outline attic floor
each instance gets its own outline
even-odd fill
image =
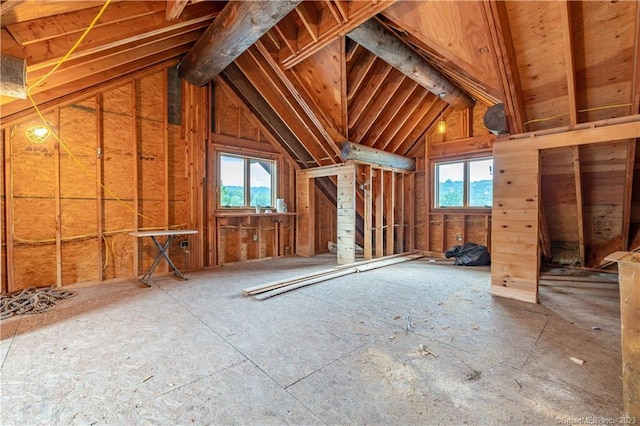
[[[549,282],[541,288],[541,304],[536,306],[490,296],[490,268],[464,268],[418,260],[336,279],[263,301],[242,297],[241,289],[282,278],[327,268],[327,255],[231,265],[208,271],[188,274],[188,282],[166,277],[147,289],[134,281],[75,289],[76,297],[62,301],[49,313],[11,318],[1,323],[1,424],[407,424],[514,423],[550,424],[618,418],[622,411],[618,285],[614,284]],[[582,366],[571,361],[571,356],[587,361]],[[411,316],[411,329],[406,331],[406,314]]]

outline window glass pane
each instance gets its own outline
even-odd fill
[[[245,159],[238,157],[222,155],[220,157],[220,205],[226,207],[245,206],[245,186],[244,182],[245,176]]]
[[[259,159],[250,159],[250,205],[252,206],[273,207],[273,195],[272,187],[274,167],[274,163],[271,161]]]
[[[454,206],[459,207],[463,206],[463,190],[464,168],[464,163],[460,162],[461,163],[440,164],[436,166],[436,170],[438,178],[437,187],[437,192],[438,196],[437,205],[439,207],[450,207]]]
[[[469,206],[492,207],[493,181],[492,175],[493,165],[493,159],[484,159],[486,160],[472,161],[469,162]]]

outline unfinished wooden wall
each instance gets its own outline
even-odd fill
[[[187,166],[188,146],[183,125],[168,123],[168,73],[166,68],[160,68],[85,97],[74,100],[45,111],[45,119],[57,132],[62,144],[51,135],[43,144],[34,144],[26,138],[26,129],[41,122],[37,117],[6,125],[5,131],[4,156],[6,166],[3,171],[6,193],[6,209],[3,213],[7,226],[3,233],[7,260],[3,264],[3,291],[14,291],[31,286],[66,285],[83,282],[100,282],[114,278],[137,276],[146,270],[156,252],[150,241],[137,239],[128,234],[135,230],[186,228],[194,225],[189,216],[193,210],[201,210],[187,199],[191,177]],[[171,256],[178,267],[187,269],[197,267],[181,249],[173,247]],[[182,115],[182,120],[190,120],[193,113],[187,108]],[[190,246],[197,247],[197,238],[190,237]]]
[[[541,151],[541,187],[544,213],[551,238],[552,259],[553,263],[598,267],[602,262],[607,254],[629,248],[623,246],[623,233],[627,233],[627,239],[633,240],[636,222],[632,214],[625,217],[625,197],[632,194],[633,170],[627,175],[628,159],[630,145],[625,140],[584,146],[563,147]]]
[[[208,175],[208,206],[207,210],[209,262],[211,266],[227,263],[272,258],[295,253],[294,239],[295,233],[295,173],[296,167],[293,162],[252,113],[222,80],[216,80],[212,115],[213,119],[211,142],[207,153]],[[226,211],[217,208],[217,199],[218,195],[216,166],[218,152],[234,153],[243,155],[268,157],[277,161],[278,198],[283,198],[287,204],[291,214],[285,215],[275,214],[275,207],[271,209],[274,213],[257,215],[254,210],[238,211]]]
[[[416,173],[416,249],[438,253],[442,253],[453,246],[470,242],[491,247],[491,221],[492,213],[490,209],[456,209],[452,208],[440,209],[434,208],[434,163],[460,160],[478,157],[491,156],[495,137],[484,127],[483,118],[488,106],[479,102],[473,110],[457,111],[448,111],[443,114],[446,124],[446,134],[437,134],[435,128],[425,136],[424,168]]]
[[[630,216],[631,196],[633,161],[635,155],[626,156],[630,139],[640,137],[640,128],[636,117],[621,118],[619,123],[609,121],[581,124],[577,130],[539,135],[532,134],[513,136],[494,145],[494,198],[492,240],[492,294],[536,303],[538,299],[539,242],[544,233],[542,224],[550,220],[540,221],[540,214],[549,212],[560,220],[578,222],[570,227],[549,224],[549,230],[560,232],[561,238],[572,238],[583,228],[585,245],[591,244],[597,238],[605,239],[610,235],[620,235],[621,230],[630,227],[624,218]],[[556,211],[572,202],[576,209],[575,217],[571,209],[560,217]],[[573,182],[567,167],[569,162],[573,163]],[[545,206],[546,200],[540,198],[541,194],[549,197],[549,208]],[[549,188],[555,184],[562,185],[564,189]],[[604,227],[593,228],[593,221]],[[540,174],[546,173],[546,185]],[[596,237],[595,229],[604,235]],[[627,205],[618,210],[617,205]],[[578,223],[582,217],[583,227]]]
[[[314,204],[316,225],[314,231],[315,232],[314,241],[315,253],[322,253],[328,251],[328,243],[331,242],[335,243],[337,240],[337,210],[335,205],[320,191],[315,191],[314,194],[315,199]]]

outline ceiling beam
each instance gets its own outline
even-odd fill
[[[347,34],[348,37],[357,42],[363,47],[406,75],[431,92],[456,108],[460,109],[473,108],[476,102],[438,70],[417,54],[394,34],[387,30],[379,23],[370,19]]]
[[[298,5],[302,0],[241,1],[237,0],[231,0],[226,5],[218,17],[214,20],[205,33],[181,62],[179,66],[179,75],[193,85],[202,86],[208,83]]]

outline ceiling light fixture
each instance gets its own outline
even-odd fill
[[[46,125],[38,125],[29,127],[26,131],[26,136],[29,141],[36,144],[40,144],[44,143],[51,133],[50,127]]]

